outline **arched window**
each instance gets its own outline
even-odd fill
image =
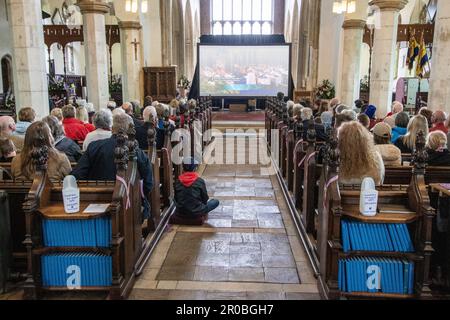
[[[212,17],[211,22],[213,33],[214,35],[231,34],[237,35],[246,34],[273,34],[273,24],[274,0],[211,0],[212,6]]]

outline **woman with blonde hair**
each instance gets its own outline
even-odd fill
[[[89,122],[89,115],[86,107],[82,106],[78,106],[76,110],[76,118],[87,128],[89,132],[93,132],[96,128],[91,124]]]
[[[385,171],[383,160],[379,152],[375,148],[373,138],[368,130],[362,125],[355,121],[343,123],[338,132],[340,156],[340,170],[339,177],[340,183],[347,184],[361,184],[364,178],[369,177],[373,178],[377,185],[381,185],[384,179]]]
[[[450,153],[447,146],[447,138],[446,134],[441,131],[436,131],[429,134],[427,145],[428,161],[428,165],[433,166],[450,166]]]
[[[421,115],[417,115],[411,119],[408,125],[406,135],[399,137],[395,143],[396,146],[400,149],[402,153],[411,153],[415,150],[417,135],[421,130],[426,138],[429,133],[428,122],[427,118]]]
[[[29,127],[25,136],[24,146],[20,154],[14,158],[11,164],[11,169],[14,179],[19,180],[33,180],[36,169],[32,160],[32,153],[37,149],[46,148],[48,152],[47,173],[50,180],[62,181],[71,171],[71,165],[66,155],[55,149],[53,136],[49,127],[45,122],[41,121],[35,122]]]

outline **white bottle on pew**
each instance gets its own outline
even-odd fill
[[[363,180],[361,187],[360,202],[360,213],[365,216],[371,217],[376,216],[377,212],[378,198],[378,192],[375,187],[375,183],[373,179],[368,177]]]
[[[70,175],[66,176],[63,182],[63,188],[62,192],[65,212],[69,214],[74,213],[78,213],[80,209],[80,193],[79,189],[77,185],[76,178]]]

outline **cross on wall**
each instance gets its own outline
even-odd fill
[[[135,57],[136,62],[137,60],[137,47],[140,43],[141,42],[137,42],[136,37],[133,42],[129,43],[133,45],[134,45]]]

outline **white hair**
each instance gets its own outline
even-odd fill
[[[113,116],[115,116],[121,114],[125,114],[125,110],[122,108],[117,108],[112,111]]]
[[[303,121],[308,120],[310,120],[312,118],[313,114],[313,112],[311,108],[303,108],[301,111],[301,118]]]

